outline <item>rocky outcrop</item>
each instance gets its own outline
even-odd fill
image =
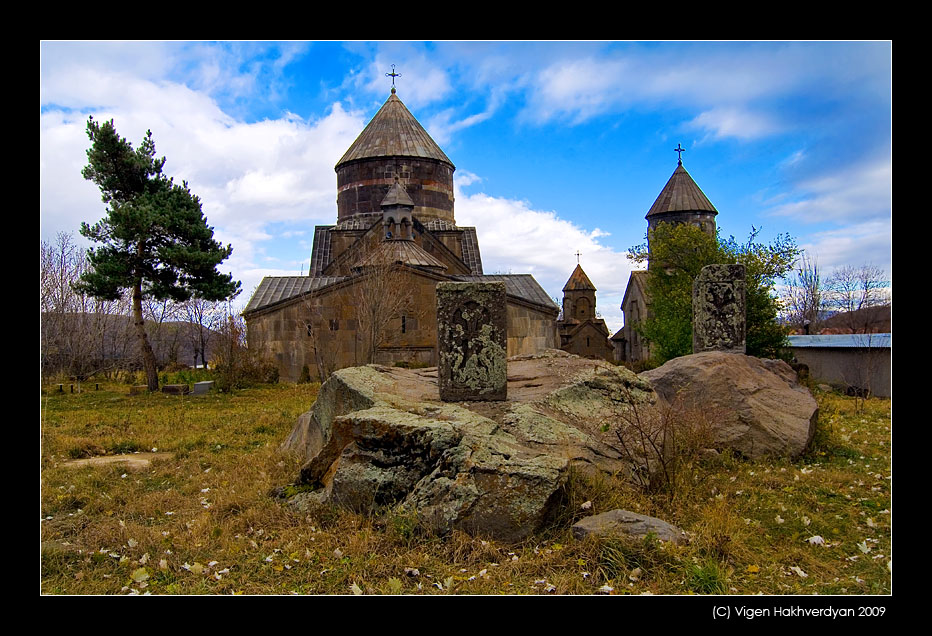
[[[798,382],[796,372],[784,361],[760,359],[740,354],[717,352],[705,352],[673,359],[657,369],[640,374],[666,403],[689,409],[699,409],[708,414],[714,414],[714,438],[716,447],[736,450],[751,458],[769,455],[797,456],[806,449],[812,438],[818,413],[817,403],[807,388]]]
[[[433,531],[445,532],[455,528],[505,541],[517,541],[540,529],[555,510],[569,466],[576,464],[609,471],[626,469],[622,456],[610,446],[611,436],[601,429],[603,422],[632,400],[650,404],[656,398],[648,385],[624,368],[555,351],[513,358],[508,363],[508,402],[440,402],[435,369],[412,370],[374,365],[339,370],[324,384],[312,411],[303,415],[283,447],[305,459],[298,482],[315,487],[317,499],[364,511],[391,505],[414,511]]]
[[[816,401],[795,381],[795,373],[785,363],[714,352],[686,356],[640,376],[620,367],[550,349],[542,354],[509,358],[507,401],[441,402],[436,368],[414,370],[373,365],[338,370],[322,387],[313,409],[303,415],[282,447],[299,455],[302,462],[298,483],[312,488],[311,498],[364,511],[397,506],[414,512],[428,527],[441,534],[456,529],[505,541],[518,541],[539,530],[556,511],[569,467],[631,476],[633,458],[619,449],[619,430],[635,409],[643,415],[668,401],[691,405],[707,414],[720,413],[716,420],[716,448],[730,447],[751,456],[802,452],[812,435]]]

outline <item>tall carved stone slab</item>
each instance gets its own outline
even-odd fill
[[[436,289],[439,363],[438,378],[441,399],[445,401],[500,401],[506,399],[507,379],[506,350],[507,344],[507,317],[505,283],[501,282],[475,283],[451,282],[438,284]]]
[[[694,282],[692,295],[693,315],[693,353],[708,351],[720,351],[745,354],[746,348],[746,286],[744,265],[715,264],[704,267]]]

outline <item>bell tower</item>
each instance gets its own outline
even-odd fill
[[[676,151],[679,157],[677,167],[646,215],[648,223],[648,251],[650,255],[650,235],[659,223],[690,224],[698,227],[711,236],[715,237],[717,232],[715,218],[718,212],[682,165],[681,154],[684,150],[679,143]],[[650,269],[651,262],[649,257],[648,265]]]

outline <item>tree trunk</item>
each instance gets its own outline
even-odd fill
[[[145,329],[145,325],[142,310],[142,303],[141,280],[136,280],[133,290],[133,310],[134,324],[140,343],[141,350],[147,381],[147,386],[149,391],[154,392],[158,391],[158,375],[156,358],[149,342]]]

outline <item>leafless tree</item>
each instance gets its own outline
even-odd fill
[[[889,284],[880,268],[872,265],[863,265],[859,267],[847,266],[837,269],[828,280],[827,285],[830,306],[838,312],[844,314],[845,327],[856,333],[862,333],[870,329],[870,319],[869,312],[860,311],[872,307],[887,305],[890,301]]]
[[[184,335],[179,328],[178,320],[183,316],[184,309],[183,304],[167,299],[144,298],[142,302],[142,307],[148,338],[152,345],[160,364],[171,363],[178,363],[179,352]]]
[[[44,374],[60,372],[80,379],[98,373],[112,374],[133,363],[131,324],[127,319],[129,309],[127,297],[111,301],[97,299],[76,292],[72,286],[89,267],[83,250],[76,245],[71,234],[61,232],[52,243],[40,241],[40,342],[42,370]]]
[[[322,382],[328,378],[338,367],[338,360],[339,344],[333,333],[333,325],[327,311],[321,304],[321,297],[310,295],[305,298],[306,317],[307,321],[305,325],[309,352],[312,354],[318,379]],[[313,372],[308,369],[308,376]]]
[[[222,327],[227,314],[224,302],[216,302],[203,299],[193,298],[183,303],[183,314],[189,323],[187,333],[188,341],[193,351],[194,359],[194,366],[198,366],[198,356],[200,356],[200,364],[207,368],[208,353],[214,334]]]
[[[791,277],[786,280],[786,286],[783,293],[783,303],[786,321],[792,326],[799,329],[804,329],[806,333],[816,333],[824,308],[825,301],[824,292],[824,284],[817,262],[804,254],[798,261]]]
[[[363,264],[357,268],[359,277],[351,290],[356,315],[359,363],[364,364],[375,362],[379,347],[396,342],[402,329],[393,326],[404,317],[405,321],[415,320],[419,322],[423,320],[424,308],[419,308],[415,296],[415,282],[405,266],[390,259],[390,250],[375,250],[369,258],[361,259]]]

